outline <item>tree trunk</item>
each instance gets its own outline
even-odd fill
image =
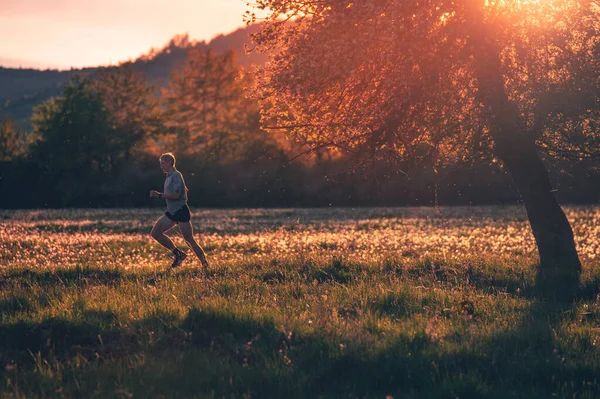
[[[538,153],[533,135],[528,132],[525,123],[516,106],[509,99],[505,89],[498,49],[495,43],[490,42],[490,37],[480,30],[479,35],[473,36],[473,53],[480,96],[480,100],[484,106],[490,129],[495,145],[495,153],[509,171],[525,203],[528,217],[539,250],[540,262],[537,276],[536,287],[539,294],[546,298],[561,300],[571,300],[579,288],[581,265],[576,249],[571,227],[552,191],[548,173]]]
[[[510,172],[515,183],[524,201],[529,221],[537,244],[540,260],[537,278],[537,288],[542,297],[564,300],[571,300],[578,290],[581,265],[576,249],[571,227],[563,211],[559,205],[552,191],[547,171],[534,146],[521,144],[508,151],[497,149],[496,153]]]

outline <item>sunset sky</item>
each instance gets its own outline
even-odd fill
[[[54,68],[64,69],[113,64],[135,58],[149,51],[152,47],[160,48],[177,34],[189,33],[191,39],[208,40],[221,33],[228,33],[244,25],[242,15],[247,8],[245,0],[0,0],[0,66],[11,67]]]

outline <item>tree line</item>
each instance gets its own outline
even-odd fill
[[[31,119],[32,131],[25,131],[4,115],[0,120],[0,186],[4,194],[0,200],[1,208],[152,206],[146,195],[150,188],[159,188],[163,180],[158,165],[158,155],[171,150],[179,157],[178,166],[186,175],[192,205],[210,207],[337,206],[467,204],[516,202],[520,197],[509,176],[493,162],[471,161],[441,167],[425,156],[390,165],[390,160],[378,159],[358,160],[325,148],[313,150],[310,155],[300,156],[306,147],[288,138],[284,130],[262,129],[259,102],[247,95],[254,83],[252,74],[237,63],[234,51],[217,53],[207,48],[190,48],[183,66],[172,74],[167,86],[161,89],[149,84],[145,76],[130,63],[100,71],[90,76],[74,76],[58,97],[52,98],[34,108]],[[582,173],[568,173],[560,165],[555,168],[555,182],[565,200],[571,202],[596,202],[600,191],[582,179]],[[569,167],[571,172],[580,167],[589,178],[589,168],[581,164]]]

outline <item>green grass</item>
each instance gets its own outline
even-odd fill
[[[424,209],[380,209],[354,210],[203,211],[194,215],[197,237],[206,247],[213,266],[207,275],[191,257],[180,270],[165,271],[170,259],[146,236],[157,213],[153,210],[9,212],[0,224],[0,397],[247,398],[547,398],[551,397],[592,398],[600,396],[600,289],[600,265],[595,258],[582,256],[584,267],[580,295],[574,303],[558,305],[538,300],[534,297],[535,257],[524,243],[522,254],[486,252],[453,253],[474,230],[490,226],[503,232],[521,228],[523,220],[519,212],[494,208],[451,209],[441,216],[432,216]],[[569,218],[592,225],[599,210],[572,210]],[[415,243],[398,248],[398,241],[383,238],[366,243],[362,231],[371,238],[404,233]],[[436,235],[441,225],[446,235],[444,247]],[[578,244],[592,242],[580,228]],[[470,246],[494,240],[494,236],[483,237]],[[594,254],[597,247],[584,247],[582,253]],[[428,234],[435,244],[418,241]],[[312,242],[308,233],[321,236]]]

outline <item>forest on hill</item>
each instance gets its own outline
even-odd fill
[[[31,129],[31,116],[33,107],[52,97],[61,95],[62,90],[72,77],[77,76],[87,77],[104,70],[116,68],[120,66],[98,67],[66,70],[6,68],[0,66],[0,113],[11,118],[27,130]],[[201,41],[191,41],[187,35],[177,35],[161,48],[154,49],[134,60],[122,64],[128,64],[145,75],[149,84],[159,87],[165,87],[172,72],[182,65],[186,57],[187,51],[192,48],[205,49],[209,48],[218,53],[222,53],[231,49],[237,54],[237,62],[244,66],[263,63],[266,59],[265,55],[256,53],[246,54],[244,46],[248,41],[248,35],[258,30],[257,26],[248,26],[237,30],[231,33],[218,35],[209,42]]]

